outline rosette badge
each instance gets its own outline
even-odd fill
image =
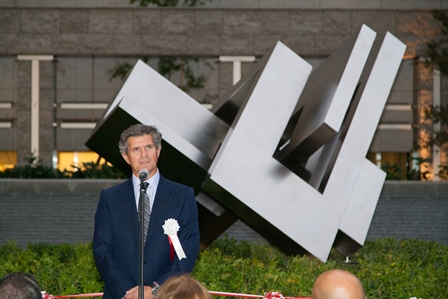
[[[164,234],[168,235],[169,240],[173,247],[179,259],[186,258],[185,254],[178,238],[177,233],[179,231],[180,227],[176,219],[168,218],[170,219],[165,220],[165,224],[162,226],[164,230]]]

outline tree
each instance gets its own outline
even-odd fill
[[[442,76],[448,76],[448,14],[442,11],[433,11],[433,17],[442,23],[441,33],[441,37],[433,40],[427,43],[427,53],[428,61],[429,66],[433,67],[439,70]]]
[[[200,58],[172,57],[159,57],[157,65],[157,70],[160,74],[168,79],[171,79],[171,77],[175,72],[179,72],[180,78],[180,82],[178,86],[182,91],[188,92],[192,88],[203,88],[206,80],[205,76],[203,75],[196,76],[190,64],[191,63],[200,61]],[[133,66],[127,62],[117,62],[114,67],[107,72],[110,74],[109,81],[111,81],[116,78],[124,80],[131,70]],[[147,64],[150,58],[144,57],[140,59]],[[209,68],[213,69],[212,65],[205,63]]]
[[[440,22],[442,26],[441,31],[441,36],[427,43],[427,55],[428,59],[427,62],[429,66],[440,71],[441,76],[448,77],[448,14],[443,11],[433,11],[433,17]],[[427,147],[437,146],[441,147],[448,146],[448,133],[447,129],[448,123],[448,105],[430,106],[425,111],[426,119],[431,120],[433,124],[440,124],[441,129],[440,132],[435,132],[433,136],[423,145]],[[443,164],[439,166],[440,170],[438,175],[442,179],[448,180],[448,164],[444,165]]]
[[[157,71],[168,79],[176,72],[180,72],[180,84],[177,86],[184,91],[188,92],[192,88],[203,88],[206,80],[205,75],[195,76],[195,75],[190,63],[199,61],[199,58],[175,57],[160,57],[157,64]],[[141,6],[145,7],[152,4],[159,7],[186,6],[192,7],[204,4],[204,1],[213,1],[211,0],[134,0],[130,0],[130,4],[137,3]],[[115,67],[107,72],[111,75],[109,79],[111,82],[115,77],[124,80],[131,70],[133,66],[127,62],[116,63]],[[148,63],[149,58],[147,57],[140,58],[143,62]],[[206,97],[213,98],[216,96],[207,94]],[[214,69],[210,64],[206,64],[209,68]]]

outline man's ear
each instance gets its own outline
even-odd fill
[[[157,158],[159,158],[161,151],[162,146],[159,146],[157,149]]]
[[[126,153],[123,152],[121,153],[124,160],[129,164],[130,164],[129,161],[129,159]]]

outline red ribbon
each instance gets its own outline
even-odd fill
[[[272,299],[276,298],[289,299],[312,299],[308,297],[282,297],[284,296],[277,292],[270,292],[266,293],[262,296],[263,295],[256,295],[237,293],[219,292],[213,291],[209,291],[210,295],[221,296],[233,297],[244,298],[255,298]]]
[[[238,293],[218,292],[212,291],[208,291],[212,295],[219,296],[223,296],[243,298],[254,298],[273,299],[277,298],[286,299],[311,299],[308,297],[284,297],[280,293],[276,292],[269,292],[264,295],[265,296]],[[45,293],[43,295],[43,299],[47,299],[68,298],[91,297],[99,297],[103,296],[103,293],[93,293],[85,294],[71,295],[55,296]]]
[[[65,298],[70,298],[87,297],[99,297],[103,296],[103,293],[90,293],[86,294],[70,295],[66,295],[54,296],[46,293],[41,297],[44,299],[48,299]]]
[[[167,236],[170,244],[170,261],[172,262],[174,259],[174,247],[171,239],[169,235]]]

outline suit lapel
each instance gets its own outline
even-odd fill
[[[139,244],[139,227],[138,214],[136,208],[134,192],[133,187],[132,178],[124,183],[122,188],[119,192],[117,199],[117,204],[120,210],[120,212],[127,226],[131,233],[131,234],[137,245]]]
[[[165,219],[163,219],[166,212],[173,200],[171,188],[169,186],[169,182],[162,176],[160,176],[159,184],[158,184],[152,211],[151,213],[151,217],[150,221],[148,234],[147,238],[150,238],[151,235],[164,224]]]

